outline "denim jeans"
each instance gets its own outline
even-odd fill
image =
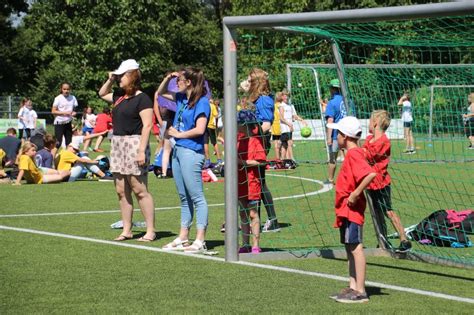
[[[204,154],[179,146],[175,146],[173,154],[172,165],[173,176],[180,199],[181,205],[181,228],[191,228],[195,209],[197,220],[196,225],[197,229],[206,229],[208,222],[208,206],[203,191],[203,185],[201,172],[204,161]]]
[[[83,169],[86,169],[95,174],[96,174],[101,171],[100,170],[97,165],[93,164],[85,164],[79,162],[74,164],[74,166],[70,169],[71,173],[68,182],[73,182],[77,180],[81,176]],[[89,159],[91,158],[86,157],[82,157],[84,158]]]

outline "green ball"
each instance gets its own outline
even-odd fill
[[[301,129],[301,136],[305,138],[310,137],[312,132],[311,128],[307,126],[306,126],[302,128]]]

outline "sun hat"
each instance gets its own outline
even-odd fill
[[[128,71],[133,70],[139,69],[139,65],[136,61],[135,59],[130,59],[123,61],[120,65],[118,69],[117,69],[112,73],[115,75],[121,75]]]
[[[249,124],[258,123],[256,116],[254,112],[250,110],[240,110],[237,114],[237,124],[240,125],[244,125]]]
[[[333,87],[340,88],[340,83],[339,79],[332,79],[329,84],[328,86]]]
[[[335,129],[339,130],[343,134],[352,138],[358,139],[361,137],[362,131],[361,125],[359,121],[356,117],[350,116],[349,116],[342,118],[339,122],[335,123],[328,123],[327,126],[328,128]]]

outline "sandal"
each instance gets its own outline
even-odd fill
[[[148,238],[144,236],[143,236],[136,240],[139,242],[150,242],[155,241],[157,237],[156,238],[156,234],[154,234],[152,238]]]
[[[129,236],[121,234],[122,235],[119,235],[116,239],[115,237],[114,241],[124,241],[133,239],[133,235]]]
[[[207,249],[204,241],[196,240],[191,245],[184,248],[184,252],[187,253],[192,254],[199,253],[207,251]]]
[[[187,240],[181,240],[178,236],[176,239],[162,247],[163,250],[167,250],[171,251],[176,250],[183,250],[185,246],[185,244],[187,244],[190,242]]]

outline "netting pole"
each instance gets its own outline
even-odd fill
[[[351,113],[349,105],[348,91],[344,73],[342,60],[337,43],[334,39],[331,39],[331,45],[335,59],[336,68],[341,87],[342,96],[344,101],[345,109],[346,107],[346,111],[350,116],[351,114],[355,115],[355,113]]]
[[[225,260],[229,262],[239,261],[238,250],[238,201],[237,180],[238,176],[237,171],[237,128],[236,115],[237,93],[237,51],[236,36],[234,31],[228,28],[224,22],[223,26],[224,44],[224,114],[224,124],[226,139],[224,144],[225,154],[225,219],[226,223],[225,238]]]
[[[292,90],[291,79],[291,69],[290,64],[286,64],[286,68],[287,82],[287,87],[289,95],[289,104],[292,104],[292,100],[291,102],[292,97],[291,90]]]
[[[324,138],[325,140],[327,136],[326,134],[325,121],[325,113],[323,113],[322,108],[321,102],[322,98],[321,91],[319,83],[319,80],[318,73],[314,67],[310,68],[312,69],[315,79],[315,87],[317,92],[319,108],[320,110],[321,118],[320,116],[321,122],[321,126],[323,126],[322,130],[323,132]],[[326,140],[325,142],[324,140],[325,144],[328,162],[330,160],[329,147]]]
[[[432,142],[433,121],[433,111],[434,93],[434,85],[431,85],[430,88],[430,103],[429,128],[429,141]]]

